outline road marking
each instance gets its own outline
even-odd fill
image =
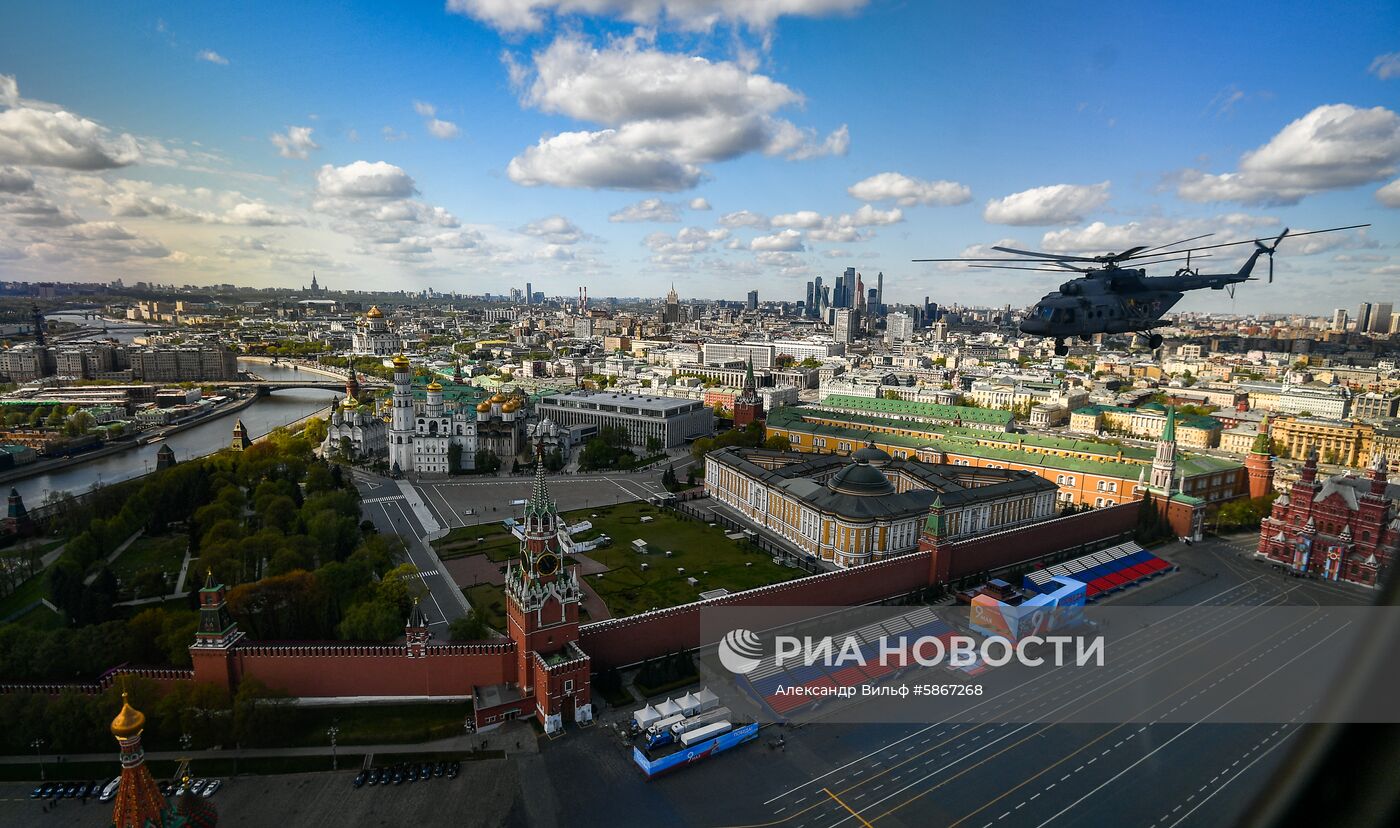
[[[1326,641],[1351,625],[1349,620],[1317,642],[1300,652],[1256,682],[1225,701],[1200,720],[1192,724],[1153,750],[1147,753],[1117,774],[1037,826],[1041,828],[1063,815],[1169,745],[1195,728],[1209,717],[1240,698],[1271,677],[1321,645]]]
[[[827,788],[823,788],[823,791],[834,801],[854,817],[866,828],[872,828],[871,824],[863,818],[855,811]]]

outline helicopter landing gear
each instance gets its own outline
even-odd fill
[[[1056,356],[1060,356],[1062,357],[1068,354],[1069,348],[1063,339],[1057,339],[1055,341],[1054,352]]]
[[[1151,334],[1148,339],[1149,348],[1153,350],[1160,348],[1163,342],[1163,336],[1156,334]]]

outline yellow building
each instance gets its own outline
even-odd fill
[[[892,459],[888,453],[869,443],[846,457],[732,448],[711,452],[706,456],[705,488],[708,495],[762,528],[776,534],[811,555],[845,568],[915,551],[931,510],[938,510],[948,538],[970,537],[1055,517],[1057,486],[1027,472]]]
[[[1164,431],[1167,419],[1165,407],[1155,403],[1149,403],[1140,407],[1093,405],[1077,409],[1071,415],[1071,430],[1087,433],[1095,433],[1101,430],[1144,439],[1159,439]],[[1175,419],[1175,433],[1178,444],[1193,448],[1212,448],[1218,445],[1223,425],[1212,417],[1199,415],[1183,415],[1178,413]]]
[[[1295,459],[1305,458],[1310,452],[1316,450],[1321,462],[1358,467],[1370,461],[1375,449],[1375,429],[1372,425],[1356,421],[1293,417],[1280,417],[1272,421],[1270,432],[1280,456]]]

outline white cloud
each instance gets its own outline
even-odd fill
[[[579,36],[562,36],[532,56],[533,64],[527,69],[508,56],[507,63],[524,105],[607,127],[596,132],[568,132],[542,140],[513,161],[508,171],[518,183],[581,187],[673,191],[693,186],[702,178],[699,166],[756,152],[797,160],[845,151],[850,141],[844,127],[821,141],[813,130],[800,128],[774,114],[777,110],[804,102],[801,95],[785,85],[728,61],[716,61],[648,48],[635,37],[616,40],[599,50]],[[564,156],[571,152],[587,153],[589,161],[573,168]]]
[[[435,105],[421,101],[414,101],[413,105],[416,112],[425,118],[425,128],[435,137],[444,140],[448,140],[458,137],[460,133],[459,127],[455,123],[437,118]]]
[[[1216,234],[1217,238],[1196,240],[1195,245],[1231,240],[1235,237],[1255,237],[1281,228],[1277,218],[1243,213],[1231,213],[1201,218],[1151,218],[1114,225],[1099,221],[1080,227],[1047,232],[1042,237],[1039,248],[1048,252],[1079,254],[1099,254],[1122,251],[1135,246],[1154,247],[1205,234]],[[973,253],[963,253],[964,256],[998,257],[1007,255],[988,249]],[[1002,246],[1020,247],[1016,243],[998,242]]]
[[[368,162],[361,160],[339,167],[325,165],[317,172],[317,193],[325,197],[362,199],[405,198],[417,192],[415,182],[404,170],[386,162]]]
[[[1378,201],[1385,206],[1393,208],[1400,208],[1400,178],[1387,184],[1376,191],[1375,196]]]
[[[904,220],[901,209],[880,210],[870,205],[864,205],[853,213],[842,214],[834,217],[808,210],[774,216],[771,221],[773,226],[807,230],[809,240],[847,243],[866,240],[872,236],[868,233],[862,233],[859,228],[893,224]]]
[[[458,137],[460,133],[459,127],[455,123],[435,118],[431,118],[426,122],[426,126],[430,134],[439,139],[444,140],[449,140]]]
[[[614,223],[637,222],[676,222],[681,220],[681,209],[678,203],[665,201],[657,198],[648,198],[625,207],[610,214],[609,221]]]
[[[513,181],[524,186],[549,185],[563,187],[581,187],[603,189],[677,191],[691,188],[701,181],[702,171],[698,166],[680,162],[666,154],[651,150],[626,148],[614,141],[616,134],[613,129],[600,132],[567,132],[541,139],[536,146],[528,148],[508,164],[507,175]]]
[[[381,130],[381,134],[385,142],[395,142],[405,140],[410,136],[405,132],[399,131],[389,125],[384,125]]]
[[[229,65],[229,60],[214,50],[204,49],[197,54],[197,59],[219,65],[225,66]]]
[[[1101,206],[1108,200],[1110,183],[1106,181],[1093,185],[1080,185],[1062,184],[1038,187],[988,201],[983,212],[984,219],[992,223],[1014,225],[1042,225],[1075,223],[1083,219],[1084,214]]]
[[[24,169],[10,166],[0,166],[0,193],[20,193],[34,190],[34,177]]]
[[[100,170],[125,166],[138,160],[140,153],[136,140],[128,134],[112,136],[107,129],[94,122],[67,111],[17,107],[0,112],[0,162],[32,166],[46,166],[77,170]]]
[[[1383,107],[1360,109],[1347,104],[1322,105],[1284,127],[1266,145],[1243,154],[1237,173],[1212,174],[1190,169],[1179,174],[1176,191],[1181,198],[1198,202],[1231,201],[1249,204],[1288,205],[1314,193],[1357,186],[1393,176],[1400,158],[1400,115]]]
[[[864,7],[869,0],[447,0],[446,7],[449,12],[471,17],[501,31],[512,32],[541,31],[550,15],[581,15],[618,18],[628,22],[650,25],[665,21],[687,31],[707,31],[722,23],[742,24],[752,28],[766,29],[783,16],[813,17],[853,11]]]
[[[570,245],[575,244],[585,238],[584,234],[579,228],[562,215],[553,215],[529,223],[518,230],[523,234],[544,239],[553,245]]]
[[[303,220],[299,217],[282,212],[273,208],[261,201],[248,201],[237,204],[228,210],[224,217],[224,221],[228,223],[252,226],[280,226],[304,224]]]
[[[1400,78],[1400,51],[1377,56],[1369,66],[1369,72],[1384,80]]]
[[[890,200],[901,206],[928,205],[950,206],[963,204],[971,200],[971,191],[967,186],[956,182],[941,180],[930,181],[912,177],[896,172],[882,172],[862,180],[848,187],[847,191],[852,197],[869,202],[876,202]]]
[[[774,234],[756,237],[749,242],[749,249],[762,252],[800,252],[805,250],[802,240],[802,234],[796,229],[783,229]]]
[[[18,106],[19,102],[18,86],[16,77],[11,75],[0,74],[0,106],[11,107]]]
[[[761,229],[767,229],[770,225],[770,221],[766,216],[747,210],[741,210],[728,213],[720,217],[719,224],[727,228],[750,227]]]
[[[674,236],[660,231],[650,234],[643,240],[643,244],[653,251],[657,256],[664,257],[674,263],[677,257],[686,257],[709,250],[712,245],[729,237],[729,231],[721,228],[712,230],[696,227],[687,227],[682,229]]]
[[[696,197],[691,199],[688,206],[691,210],[700,211],[707,211],[712,209],[708,200],[702,197]]]
[[[313,127],[297,126],[288,126],[286,134],[274,134],[270,136],[271,142],[278,147],[279,155],[285,158],[306,160],[311,152],[321,148],[312,138]]]

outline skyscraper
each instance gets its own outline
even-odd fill
[[[1378,302],[1373,307],[1368,331],[1387,335],[1390,331],[1390,321],[1392,313],[1392,302]]]
[[[845,275],[836,276],[831,298],[831,306],[837,308],[844,307],[844,295]]]
[[[879,306],[879,310],[883,310],[883,271],[877,273],[876,298],[876,305]]]
[[[1359,306],[1356,318],[1356,323],[1355,330],[1359,333],[1365,332],[1369,329],[1371,318],[1372,304],[1368,302],[1362,302]]]
[[[747,310],[757,310],[758,306],[758,290],[752,290],[748,292],[747,299]]]
[[[527,282],[525,292],[525,302],[528,306],[533,303],[533,294],[532,283]]]
[[[1331,326],[1333,330],[1337,330],[1344,331],[1347,327],[1349,316],[1345,308],[1338,308],[1334,310]]]
[[[816,293],[816,287],[814,281],[809,280],[806,284],[806,288],[804,310],[804,315],[811,317]]]
[[[886,337],[892,343],[899,343],[907,341],[913,336],[914,328],[914,320],[909,314],[897,311],[889,314],[886,319]]]
[[[834,313],[833,337],[837,342],[848,343],[853,342],[857,319],[855,311],[847,308],[837,308]]]
[[[845,280],[845,288],[842,294],[842,301],[837,303],[838,307],[854,308],[858,300],[856,297],[858,275],[853,267],[847,267],[844,274]]]

